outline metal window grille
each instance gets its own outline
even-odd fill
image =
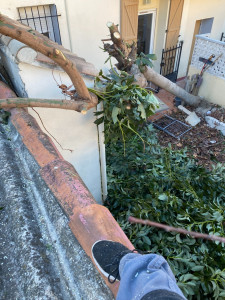
[[[31,27],[59,44],[62,44],[61,39],[58,21],[58,16],[57,12],[56,5],[39,5],[41,6],[22,7],[18,8],[19,20],[22,23]]]

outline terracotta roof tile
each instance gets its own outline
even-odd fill
[[[70,220],[69,225],[73,233],[87,254],[91,257],[91,247],[96,240],[107,239],[118,241],[122,243],[132,250],[134,248],[124,233],[107,208],[96,203],[93,197],[72,165],[64,160],[52,141],[47,135],[43,133],[34,118],[23,109],[11,109],[11,121],[21,136],[23,142],[40,167],[40,174],[48,187],[59,203]],[[0,93],[3,87],[2,97],[16,97],[13,93],[0,84]],[[108,284],[115,296],[118,288],[118,283],[115,285]],[[109,281],[101,274],[107,285]]]
[[[70,217],[73,215],[73,210],[78,207],[83,208],[89,205],[96,203],[93,197],[72,165],[64,160],[55,160],[42,168],[41,167],[40,173],[42,177],[46,183],[58,200],[60,204],[63,208],[66,214]]]
[[[42,167],[56,159],[63,158],[59,152],[52,141],[46,134],[41,131],[39,126],[35,119],[24,110],[19,110],[19,109],[13,112],[11,117],[11,121],[17,130],[20,134],[25,145],[32,154],[37,162]]]

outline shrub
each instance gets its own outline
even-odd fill
[[[106,204],[136,248],[160,254],[166,258],[172,269],[178,281],[178,285],[188,299],[225,299],[225,251],[224,244],[167,232],[151,227],[128,223],[127,219],[131,215],[138,218],[148,219],[172,226],[214,235],[224,236],[225,167],[219,163],[211,172],[196,164],[196,162],[188,157],[185,150],[173,151],[171,147],[163,148],[159,146],[153,129],[149,126],[141,129],[139,133],[146,142],[146,148],[143,152],[143,145],[136,134],[126,142],[126,156],[124,156],[121,141],[106,144],[107,158],[108,192]]]

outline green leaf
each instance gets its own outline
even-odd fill
[[[146,57],[152,60],[157,60],[157,58],[156,54],[147,54]]]
[[[97,111],[93,113],[95,114],[93,115],[98,116],[104,113],[104,111]]]
[[[95,124],[98,125],[99,125],[104,122],[104,116],[103,116],[99,118],[94,121]]]
[[[142,240],[143,238],[143,240],[147,245],[151,245],[151,241],[148,236],[143,236]]]
[[[142,119],[146,119],[146,113],[143,105],[141,104],[139,104],[138,107],[138,111],[142,112],[141,113],[141,115]]]
[[[118,115],[121,111],[121,109],[115,106],[114,105],[112,112],[112,119],[114,124],[117,123],[118,119],[117,117]]]
[[[182,243],[182,241],[180,237],[180,234],[177,234],[176,237],[176,239],[178,243]]]
[[[198,280],[198,277],[197,277],[192,274],[184,274],[186,275],[182,275],[180,279],[181,279],[182,282],[186,282],[191,279],[196,280]]]
[[[168,196],[166,194],[162,194],[158,196],[158,199],[162,201],[167,201],[168,200]]]
[[[212,287],[213,287],[213,291],[216,289],[217,285],[215,281],[211,281]]]
[[[200,271],[204,269],[204,266],[196,266],[191,269],[193,271]]]
[[[152,63],[149,59],[143,58],[142,57],[141,61],[143,65],[146,65],[151,67],[154,65]]]

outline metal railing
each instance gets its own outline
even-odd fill
[[[165,50],[164,48],[162,51],[162,55],[160,67],[160,74],[172,81],[176,83],[179,68],[181,55],[183,45],[183,41],[181,41],[178,45]]]

